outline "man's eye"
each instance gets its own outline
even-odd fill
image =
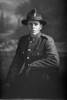
[[[35,25],[38,25],[36,22]]]
[[[28,24],[32,26],[33,25],[37,26],[39,24],[35,23],[30,23]]]

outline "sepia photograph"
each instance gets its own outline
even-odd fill
[[[66,9],[67,7],[66,0],[0,0],[0,99],[15,99],[22,100],[26,99],[31,100],[39,99],[40,100],[44,99],[45,100],[52,99],[57,100],[55,99],[62,100],[60,99],[65,100],[67,97],[67,81],[66,83],[67,73],[66,63],[67,55],[67,14]]]

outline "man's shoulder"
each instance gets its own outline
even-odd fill
[[[42,33],[41,37],[47,40],[54,40],[52,39],[54,38],[49,35]]]
[[[27,39],[29,37],[28,33],[27,35],[21,36],[19,40],[22,41],[25,39]]]

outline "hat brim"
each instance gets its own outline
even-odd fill
[[[34,21],[39,21],[42,25],[46,25],[47,24],[46,21],[42,20],[31,20]],[[22,20],[21,23],[25,25],[27,25],[29,20]]]

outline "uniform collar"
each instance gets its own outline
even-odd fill
[[[34,41],[38,40],[40,37],[42,33],[41,32],[36,35],[37,36],[31,36],[29,33],[29,40]]]

